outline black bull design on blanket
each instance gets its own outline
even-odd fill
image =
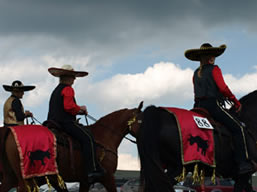
[[[45,165],[44,160],[44,158],[46,158],[50,159],[51,155],[50,157],[50,153],[49,150],[45,151],[39,150],[38,150],[31,152],[30,150],[27,155],[29,156],[30,161],[33,166],[35,166],[35,165],[34,161],[38,160],[42,162],[40,163],[43,165]]]
[[[208,144],[208,140],[205,140],[203,139],[199,136],[195,136],[195,137],[191,135],[189,139],[188,140],[191,146],[192,145],[195,143],[197,144],[197,150],[198,152],[201,147],[201,154],[205,156],[206,154],[206,150],[207,150],[209,146]]]

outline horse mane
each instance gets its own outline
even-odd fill
[[[257,134],[257,120],[255,114],[257,114],[257,90],[254,91],[244,96],[239,100],[242,105],[242,109],[239,116],[240,120],[246,124],[247,126],[245,127],[249,130],[250,130],[256,134]]]
[[[239,99],[241,100],[239,100],[241,104],[246,105],[251,104],[256,101],[257,101],[257,90],[256,90],[252,92],[250,92],[250,93],[246,95],[241,98]]]
[[[121,109],[113,112],[102,117],[93,124],[92,124],[88,126],[91,130],[100,129],[98,130],[105,129],[111,129],[112,126],[109,125],[111,125],[115,122],[117,122],[117,120],[123,120],[121,116],[121,114],[125,114],[123,112],[129,109],[125,108],[123,109]]]
[[[123,109],[121,109],[113,112],[102,117],[97,121],[96,122],[95,124],[99,123],[103,124],[105,123],[109,123],[113,122],[114,118],[115,120],[120,119],[116,117],[121,115],[119,114],[122,114],[123,110],[124,111],[129,109],[125,108]]]
[[[256,123],[255,117],[252,115],[257,113],[257,90],[254,91],[244,96],[239,100],[242,105],[242,109],[240,115],[240,116],[242,119],[242,121],[249,121],[250,118],[252,122],[253,118]],[[253,123],[252,125],[254,125]]]

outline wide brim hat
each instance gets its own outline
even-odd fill
[[[88,72],[84,71],[75,71],[71,65],[64,65],[60,68],[52,67],[48,69],[49,73],[54,76],[57,77],[66,76],[83,77],[88,75]]]
[[[26,86],[22,84],[24,83],[20,82],[22,81],[16,80],[12,82],[12,85],[3,85],[3,88],[6,89],[4,90],[9,92],[16,91],[30,91],[34,89],[36,87],[32,85],[26,85]]]
[[[209,55],[217,57],[224,53],[225,49],[226,49],[226,45],[224,44],[218,47],[213,47],[211,44],[207,43],[203,43],[200,48],[196,49],[190,49],[185,51],[185,57],[189,59],[190,60],[195,61],[199,61],[201,60],[201,56],[205,55]]]

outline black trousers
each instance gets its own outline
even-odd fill
[[[86,162],[87,173],[90,173],[96,170],[98,167],[99,166],[97,160],[96,155],[96,151],[95,142],[92,134],[90,130],[86,128],[83,128],[82,126],[75,122],[66,122],[61,124],[62,127],[64,132],[65,132],[79,142],[82,148],[82,152],[85,160]]]
[[[224,109],[220,103],[217,99],[203,99],[201,100],[197,100],[195,103],[194,107],[198,107],[205,108],[215,120],[221,123],[228,128],[231,134],[233,139],[233,143],[235,147],[235,159],[237,164],[240,165],[240,164],[248,159],[248,155],[246,147],[246,143],[244,135],[243,127],[239,121],[235,118],[233,114]]]

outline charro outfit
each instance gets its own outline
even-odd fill
[[[236,109],[238,109],[241,105],[234,95],[225,83],[222,74],[221,69],[217,65],[211,64],[204,64],[196,69],[193,76],[194,92],[195,103],[194,106],[195,107],[205,108],[215,120],[219,121],[227,127],[232,135],[234,145],[236,150],[235,155],[235,160],[239,168],[239,174],[244,174],[252,171],[252,166],[248,159],[248,157],[242,124],[237,120],[233,114],[224,109],[223,105],[225,100],[228,100],[233,102]],[[225,45],[218,47],[213,47],[209,44],[205,43],[198,49],[193,49],[185,51],[185,56],[189,59],[195,61],[201,61],[201,55],[207,55],[217,57],[225,51],[226,47]],[[199,70],[201,71],[199,76]]]
[[[5,102],[4,105],[4,125],[7,126],[24,125],[24,120],[26,117],[22,103],[20,99],[16,96],[12,94]],[[11,86],[7,85],[3,85],[3,86],[5,90],[10,92],[16,90],[25,91],[29,91],[35,88],[35,86],[24,86],[21,81],[16,80],[16,81],[13,82]]]
[[[76,116],[80,110],[80,106],[77,105],[75,99],[75,93],[73,88],[69,85],[63,84],[64,83],[59,83],[52,93],[49,104],[49,110],[47,119],[53,121],[57,123],[62,127],[63,131],[70,135],[75,139],[81,144],[82,150],[83,155],[86,162],[86,166],[89,179],[89,182],[93,182],[94,177],[100,177],[103,175],[103,171],[98,162],[97,161],[96,155],[95,142],[92,134],[90,130],[82,126],[76,122]],[[76,72],[60,68],[49,68],[50,73],[55,76],[59,76],[67,74],[72,74],[76,77],[82,77],[88,74],[85,72]],[[79,73],[82,76],[78,76]],[[59,73],[56,75],[55,72]]]

